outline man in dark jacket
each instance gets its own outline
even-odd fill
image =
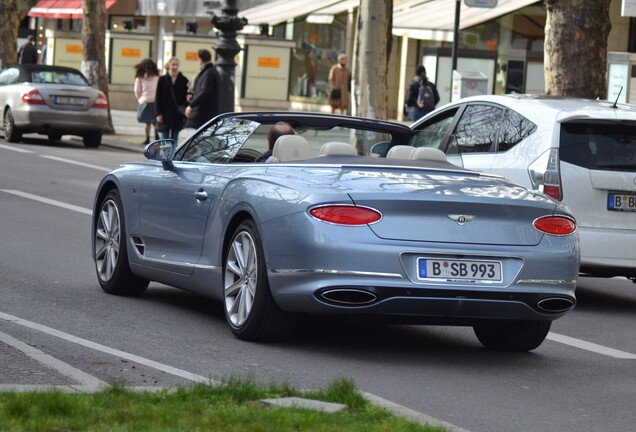
[[[34,36],[30,35],[27,38],[27,42],[19,49],[18,63],[23,64],[38,64],[38,54],[37,50],[35,46],[35,41]]]
[[[434,83],[430,82],[427,77],[425,67],[422,65],[418,65],[415,76],[408,86],[405,101],[406,109],[412,121],[416,121],[433,110],[440,99],[437,88]],[[421,95],[428,95],[430,98],[430,103],[426,105],[422,103]]]
[[[211,52],[205,48],[198,51],[199,61],[201,68],[194,80],[193,93],[185,113],[187,119],[184,127],[197,129],[213,117],[220,113],[220,86],[221,80],[219,72],[211,61]]]

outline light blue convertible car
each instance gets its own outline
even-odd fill
[[[146,162],[127,164],[104,176],[96,193],[92,228],[93,256],[100,285],[107,293],[128,296],[143,294],[151,280],[198,293],[221,301],[230,329],[240,340],[277,341],[292,335],[299,314],[372,316],[394,322],[472,326],[480,342],[489,349],[524,351],[535,349],[543,342],[553,321],[575,307],[575,289],[579,267],[579,243],[575,220],[569,209],[546,195],[523,188],[497,176],[481,174],[449,164],[439,150],[405,148],[413,133],[407,126],[391,122],[325,114],[287,113],[226,113],[211,120],[179,147],[171,140],[156,141],[145,147]],[[268,148],[267,133],[276,122],[288,122],[296,133],[278,138],[266,162],[254,162]]]

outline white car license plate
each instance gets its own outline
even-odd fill
[[[493,281],[498,282],[502,281],[502,275],[501,262],[497,261],[467,260],[436,259],[422,258],[418,258],[418,275],[419,279],[447,279],[471,281]]]
[[[609,193],[608,196],[607,209],[617,211],[636,211],[636,194]]]
[[[58,105],[74,105],[79,106],[84,105],[86,98],[81,97],[59,96],[55,96],[54,99],[54,103]]]

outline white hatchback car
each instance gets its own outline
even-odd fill
[[[435,147],[445,152],[449,161],[469,169],[501,175],[524,186],[541,191],[569,206],[575,214],[581,241],[581,274],[602,277],[625,276],[636,282],[636,105],[616,104],[606,101],[544,96],[518,95],[486,95],[466,98],[439,108],[411,126],[415,133],[410,144],[416,147]]]

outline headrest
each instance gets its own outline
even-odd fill
[[[353,155],[357,156],[357,152],[355,148],[351,145],[347,143],[341,142],[327,142],[321,146],[320,151],[320,156],[324,156],[329,155],[333,156],[346,155]]]
[[[439,161],[448,161],[444,152],[436,148],[422,147],[417,148],[413,148],[410,154],[409,158],[412,159],[436,160]]]
[[[273,148],[272,155],[276,160],[282,162],[299,160],[303,160],[309,158],[310,151],[309,144],[306,139],[299,135],[281,135],[276,141]]]
[[[397,145],[392,147],[391,147],[387,153],[387,158],[404,159],[409,159],[410,154],[414,148],[412,146],[402,145]]]

